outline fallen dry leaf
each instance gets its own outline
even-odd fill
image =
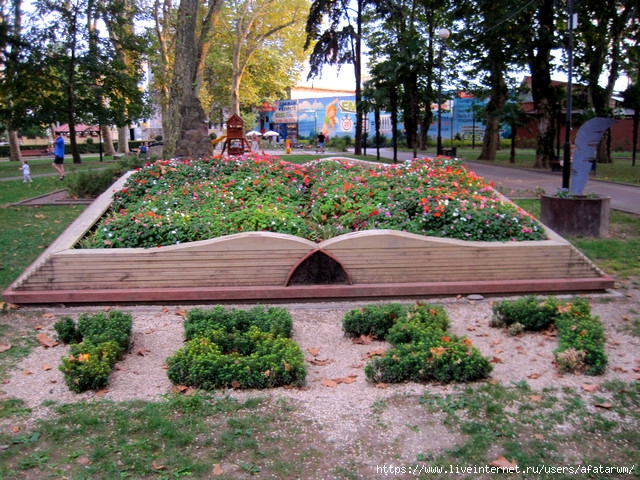
[[[376,388],[383,389],[387,388],[387,385],[384,383],[377,383],[375,386]]]
[[[538,395],[531,395],[529,398],[531,402],[533,402],[538,403],[542,401],[542,396]]]
[[[373,357],[374,356],[383,356],[386,352],[387,351],[383,348],[377,348],[379,349],[372,350],[366,353],[362,356],[363,360],[367,360]]]
[[[321,381],[321,385],[325,387],[334,388],[336,388],[338,383],[333,380],[329,379],[324,379]]]
[[[615,367],[613,367],[613,371],[621,373],[626,373],[629,371],[621,367],[617,366]]]
[[[349,366],[351,367],[350,368],[358,369],[363,367],[365,365],[361,364],[353,364]]]
[[[140,356],[144,356],[145,354],[150,352],[152,350],[150,350],[146,348],[141,348],[136,351],[136,354]]]
[[[101,389],[96,392],[96,396],[101,397],[102,397],[107,393],[110,391],[107,389]]]
[[[582,384],[581,386],[583,390],[590,392],[593,392],[599,389],[599,385],[595,384]]]
[[[241,383],[239,381],[235,380],[231,382],[231,384],[232,388],[236,389],[240,387],[241,385]]]
[[[495,349],[494,352],[495,354],[499,354],[504,352],[505,351],[499,348]]]
[[[47,364],[43,364],[42,366],[41,364],[41,369],[45,371],[47,371],[51,370],[52,367],[51,366]]]
[[[536,379],[540,377],[542,375],[539,373],[535,373],[528,375],[528,377],[526,378],[532,379]]]
[[[13,434],[14,433],[18,433],[20,431],[20,427],[18,426],[12,426],[11,430]]]
[[[612,408],[612,404],[608,402],[604,402],[606,403],[598,403],[593,405],[596,407],[606,409],[610,409]]]
[[[369,344],[373,343],[373,339],[371,335],[366,336],[364,335],[360,335],[362,336],[356,338],[352,338],[352,343],[355,344],[369,345]]]
[[[334,362],[336,360],[330,359],[317,359],[309,358],[311,359],[306,359],[307,361],[308,362],[314,365],[321,366],[323,366]]]
[[[499,467],[504,471],[508,471],[513,470],[517,468],[517,464],[514,460],[510,461],[500,454],[495,460],[490,463],[491,466]]]
[[[175,313],[175,314],[179,316],[186,317],[187,313],[185,309],[177,309]]]
[[[543,440],[545,439],[544,435],[540,434],[534,434],[533,437],[539,440]]]
[[[28,370],[24,370],[20,373],[23,373],[21,374],[27,376],[32,374],[33,373]]]
[[[166,466],[162,465],[156,465],[155,459],[152,463],[152,469],[157,471],[161,470],[165,470],[166,468]]]
[[[310,347],[307,350],[311,355],[316,356],[319,354],[319,350],[318,348]]]
[[[215,476],[219,476],[224,474],[224,471],[220,465],[221,464],[214,464],[212,469],[211,474]]]
[[[6,302],[0,302],[0,311],[18,309],[19,307],[18,305]]]
[[[76,463],[80,465],[90,465],[91,463],[90,459],[86,456],[82,456],[77,458]]]
[[[36,337],[38,342],[45,348],[50,348],[54,347],[59,344],[45,333],[39,333]]]
[[[162,307],[162,313],[168,313],[169,311],[170,310],[166,307]]]
[[[5,344],[7,345],[1,344],[0,345],[0,352],[2,352],[10,349],[11,348],[11,344]]]
[[[51,313],[44,313],[42,316],[47,319],[51,319],[55,317],[55,315]]]
[[[502,364],[503,362],[501,358],[493,356],[491,360],[491,363],[495,363],[498,364],[498,363]]]
[[[495,339],[490,342],[490,346],[492,347],[501,343],[503,341],[500,339]]]
[[[38,331],[43,329],[44,327],[45,326],[37,325],[33,327],[34,329],[34,330]]]

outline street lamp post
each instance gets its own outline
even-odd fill
[[[571,174],[571,129],[572,121],[571,117],[572,113],[572,80],[573,58],[573,29],[574,23],[573,0],[568,0],[568,44],[567,48],[568,64],[568,71],[566,108],[565,139],[563,157],[562,180],[562,189],[569,189]]]
[[[439,29],[438,36],[441,42],[438,65],[439,63],[438,95],[438,120],[437,143],[437,155],[442,155],[442,117],[441,119],[442,111],[442,65],[445,42],[450,35],[450,31],[445,27]]]

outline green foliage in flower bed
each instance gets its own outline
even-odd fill
[[[541,225],[530,215],[511,203],[502,201],[485,181],[466,169],[457,159],[422,159],[395,165],[365,165],[360,163],[334,160],[320,161],[302,166],[289,163],[267,155],[248,155],[241,157],[218,157],[203,160],[161,161],[145,166],[129,178],[123,189],[115,194],[111,210],[82,243],[84,248],[151,247],[208,239],[245,231],[270,231],[289,234],[317,241],[355,231],[375,229],[393,229],[429,236],[488,241],[537,240],[547,238]]]
[[[72,343],[69,357],[62,357],[62,364],[58,367],[64,375],[65,382],[72,391],[79,393],[89,389],[97,390],[106,386],[113,367],[119,356],[125,352],[129,346],[132,324],[132,315],[112,309],[108,314],[103,312],[92,314],[81,314],[78,319],[77,326],[70,317],[63,317],[53,325],[60,340],[66,343]]]
[[[368,379],[377,382],[396,383],[406,381],[424,382],[432,380],[444,382],[464,382],[485,378],[492,370],[492,365],[471,342],[468,338],[447,334],[449,320],[443,307],[421,303],[411,306],[400,306],[396,304],[385,306],[368,305],[364,308],[352,310],[345,315],[343,326],[348,335],[356,335],[360,332],[373,332],[381,317],[390,318],[388,312],[393,311],[392,324],[377,330],[382,338],[393,344],[393,348],[386,352],[384,356],[375,358],[366,365],[365,372]],[[354,323],[349,319],[358,318],[357,329],[350,328]],[[368,317],[371,321],[369,328],[365,326]]]
[[[587,300],[579,298],[564,305],[555,299],[549,298],[542,302],[538,301],[535,297],[531,296],[517,300],[494,303],[493,309],[494,315],[491,326],[507,326],[517,324],[523,324],[529,330],[540,330],[554,324],[558,332],[558,347],[554,352],[558,369],[563,372],[584,373],[591,375],[598,375],[604,373],[608,360],[604,347],[605,341],[604,327],[598,316],[592,316],[590,306]]]
[[[186,345],[167,359],[169,379],[175,384],[187,385],[207,390],[218,388],[267,388],[285,385],[303,385],[306,375],[304,356],[297,343],[290,339],[292,324],[291,316],[284,308],[266,308],[259,306],[247,311],[238,309],[228,310],[218,306],[210,310],[192,309],[185,320],[185,331]]]

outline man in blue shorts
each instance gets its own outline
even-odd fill
[[[65,147],[65,143],[61,132],[56,132],[57,137],[55,141],[54,153],[53,168],[57,170],[60,176],[59,180],[64,180],[65,176],[64,171],[64,163]]]

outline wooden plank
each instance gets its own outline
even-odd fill
[[[470,282],[427,282],[385,285],[385,284],[341,286],[330,285],[326,286],[269,287],[257,289],[252,287],[240,288],[184,288],[178,287],[167,289],[107,289],[36,291],[32,292],[8,290],[3,293],[5,301],[21,304],[77,303],[86,304],[104,303],[109,304],[137,303],[141,302],[165,304],[175,302],[218,302],[257,301],[312,300],[390,298],[426,298],[432,296],[478,294],[518,294],[533,293],[544,294],[574,292],[599,292],[613,287],[614,283],[613,278],[605,276],[595,279],[550,279],[501,282],[492,281]]]

